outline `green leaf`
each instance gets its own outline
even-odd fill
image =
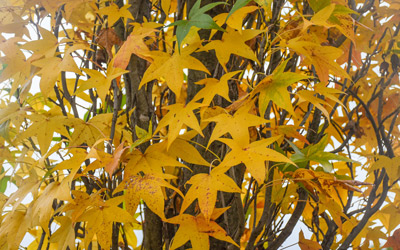
[[[191,27],[192,27],[192,24],[185,20],[181,20],[180,19],[179,24],[177,24],[176,36],[178,43],[178,48],[180,52],[180,50],[181,44],[184,39],[189,32]]]
[[[7,185],[7,184],[10,180],[10,176],[4,176],[4,177],[0,179],[0,193],[4,193],[6,191]]]
[[[225,31],[221,27],[217,25],[209,15],[205,14],[205,12],[213,8],[218,5],[225,4],[224,2],[211,3],[207,5],[200,8],[200,0],[198,0],[193,6],[189,13],[188,20],[179,20],[165,27],[173,26],[177,26],[176,34],[178,45],[179,52],[181,47],[182,42],[186,36],[189,32],[191,27],[194,26],[203,29],[216,29],[221,31]]]
[[[296,154],[303,155],[304,157],[304,155],[296,145],[289,140],[285,139],[293,149],[294,150]]]
[[[149,125],[149,131],[146,131],[145,129],[138,127],[140,126],[135,126],[135,131],[138,138],[131,146],[130,149],[131,153],[133,149],[138,146],[145,142],[149,141],[152,137],[152,124],[150,120]]]
[[[200,4],[201,0],[198,0],[193,6],[189,13],[189,19],[194,18],[199,15],[202,15],[209,10],[217,6],[223,4],[227,4],[224,2],[219,2],[211,3],[200,8]]]
[[[7,187],[8,180],[9,182],[10,180],[10,176],[6,176],[5,173],[6,175],[4,167],[1,167],[0,176],[0,193],[4,193]]]
[[[317,144],[311,145],[301,150],[297,146],[291,142],[287,140],[287,141],[291,146],[295,152],[290,159],[297,164],[300,168],[305,167],[307,162],[312,161],[317,162],[321,164],[325,172],[332,172],[333,168],[331,161],[335,160],[338,161],[351,162],[355,162],[355,161],[340,155],[335,154],[324,151],[329,141],[329,136],[324,136]],[[284,168],[285,171],[288,166],[288,163]]]
[[[6,121],[0,124],[0,136],[7,140],[11,139],[9,138],[9,134],[10,120],[6,120]]]
[[[236,1],[229,13],[225,21],[228,20],[228,19],[234,12],[243,7],[247,5],[250,1],[251,0],[239,0],[237,1]]]
[[[308,1],[311,7],[315,13],[321,10],[331,4],[331,1],[329,0],[310,0]]]
[[[197,16],[190,20],[190,24],[199,28],[206,29],[215,29],[223,31],[223,29],[214,22],[212,18],[208,15],[199,15],[201,16]]]
[[[7,64],[3,63],[1,64],[0,75],[1,75],[4,70],[7,66]]]

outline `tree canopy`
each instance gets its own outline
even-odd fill
[[[400,3],[395,1],[353,0],[228,0],[224,1],[194,0],[3,0],[0,9],[0,191],[0,249],[16,249],[24,243],[28,249],[276,249],[287,246],[287,238],[304,250],[329,249],[400,249],[400,137],[399,122],[400,104],[399,59]],[[26,244],[29,234],[33,241]]]

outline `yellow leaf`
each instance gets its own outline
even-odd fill
[[[113,226],[113,222],[121,222],[123,223],[132,221],[132,216],[126,211],[117,206],[122,202],[121,197],[117,197],[106,201],[102,201],[95,204],[91,204],[90,208],[81,215],[77,220],[80,221],[87,221],[85,229],[87,231],[87,235],[85,237],[85,247],[86,249],[96,233],[97,239],[103,249],[109,249],[111,245]]]
[[[129,246],[136,247],[137,245],[137,238],[134,232],[135,227],[131,224],[133,223],[124,223],[123,228],[124,228],[124,232]]]
[[[183,197],[183,195],[178,189],[174,187],[163,179],[173,179],[177,177],[169,175],[163,174],[162,175],[156,174],[146,174],[142,176],[138,175],[125,175],[124,179],[114,191],[116,193],[124,190],[126,191],[124,196],[126,208],[129,213],[135,214],[138,205],[141,199],[143,199],[147,206],[156,214],[162,218],[165,218],[164,211],[164,195],[162,191],[162,187],[166,187],[172,189]]]
[[[97,11],[98,14],[103,15],[107,15],[108,25],[109,27],[113,26],[120,18],[126,19],[124,21],[126,24],[127,19],[131,19],[134,20],[134,19],[131,13],[128,9],[131,5],[130,4],[126,4],[120,8],[114,3],[111,3],[110,5]]]
[[[250,144],[248,143],[239,143],[234,140],[222,138],[218,140],[228,145],[232,150],[226,156],[221,164],[228,166],[233,166],[241,163],[245,164],[247,169],[259,184],[263,183],[266,176],[266,168],[265,161],[286,162],[296,165],[284,155],[266,147],[274,142],[279,139],[279,136],[257,141]]]
[[[18,249],[18,248],[26,233],[31,225],[31,221],[32,219],[31,215],[28,209],[28,212],[24,211],[15,211],[9,212],[2,216],[2,220],[0,228],[0,249]]]
[[[139,88],[148,82],[154,79],[164,78],[168,86],[176,95],[178,100],[179,99],[182,86],[184,82],[183,71],[186,68],[205,72],[208,74],[210,74],[206,67],[197,59],[189,55],[194,52],[197,48],[199,44],[192,44],[182,49],[180,53],[176,52],[172,55],[168,53],[163,52],[159,51],[152,51],[149,55],[153,60],[152,64],[149,67],[144,74],[140,84]]]
[[[197,93],[193,99],[193,101],[197,101],[198,100],[203,99],[202,103],[208,105],[210,104],[213,99],[215,95],[219,95],[226,99],[226,100],[231,101],[229,97],[229,89],[228,80],[232,80],[230,79],[237,74],[242,71],[235,71],[226,74],[221,77],[220,80],[212,78],[206,78],[196,83],[196,84],[201,85],[206,85],[201,90],[197,92]]]
[[[74,131],[71,136],[71,146],[79,146],[85,142],[89,147],[93,146],[98,139],[105,138],[109,137],[106,134],[111,125],[111,122],[113,114],[109,113],[107,114],[103,114],[97,115],[89,120],[88,122],[79,119],[75,119],[73,122]]]
[[[5,16],[1,16],[0,33],[11,33],[15,34],[16,37],[21,37],[25,36],[30,37],[29,31],[27,27],[30,20],[26,20],[22,19],[20,15],[19,15],[14,11],[5,11],[3,12]],[[3,3],[2,8],[6,8],[6,6],[4,2]],[[10,7],[12,6],[7,6]]]
[[[263,32],[263,30],[253,30],[249,29],[239,32],[234,30],[230,28],[227,28],[227,32],[224,33],[221,40],[213,40],[198,51],[204,51],[215,50],[218,60],[223,68],[224,68],[225,72],[229,72],[226,67],[226,65],[230,59],[230,55],[233,54],[252,60],[260,64],[254,52],[245,42],[253,38]]]
[[[60,76],[60,73],[63,71],[73,72],[79,75],[82,75],[81,71],[80,71],[71,55],[66,54],[63,59],[56,57],[51,57],[32,62],[32,65],[36,66],[42,69],[36,74],[41,76],[40,84],[40,88],[43,96],[47,97],[50,92],[52,91],[57,80]]]
[[[6,39],[0,35],[1,42],[0,43],[0,49],[4,54],[6,56],[0,57],[0,61],[3,65],[2,64],[3,69],[0,75],[0,82],[3,82],[11,78],[16,78],[16,74],[19,72],[23,79],[23,84],[30,76],[32,66],[30,61],[26,60],[26,56],[23,53],[18,45],[18,41],[19,42],[25,41],[20,38],[12,38]],[[16,92],[13,89],[12,93]],[[3,66],[8,65],[5,67]]]
[[[303,235],[302,229],[299,234],[299,246],[301,249],[302,250],[322,250],[322,246],[317,242],[310,240],[304,238],[304,233]]]
[[[103,75],[103,74],[96,70],[88,69],[84,68],[83,70],[86,74],[90,76],[90,78],[81,85],[77,90],[75,94],[77,94],[91,88],[95,88],[99,96],[103,103],[105,103],[105,99],[108,93],[111,86],[111,82],[116,78],[121,76],[123,74],[129,72],[120,68],[115,68],[111,66],[113,62],[114,61],[110,61],[106,76]]]
[[[183,136],[179,136],[172,143],[170,146],[168,150],[168,154],[177,158],[179,158],[186,162],[193,164],[207,166],[211,165],[202,157],[202,156],[196,148],[182,137]]]
[[[171,146],[172,142],[176,139],[184,125],[185,125],[193,129],[203,136],[203,134],[199,124],[196,116],[194,115],[193,110],[197,109],[204,105],[192,101],[185,105],[180,103],[171,105],[166,107],[169,111],[161,120],[158,125],[154,133],[157,134],[163,127],[169,126],[168,140],[168,144],[167,149]]]
[[[31,173],[28,178],[24,179],[24,181],[20,184],[22,185],[18,185],[18,190],[17,190],[9,197],[7,201],[4,205],[4,207],[6,207],[11,204],[13,205],[13,211],[18,208],[21,203],[28,194],[31,193],[33,197],[36,197],[38,192],[38,188],[40,181],[33,171],[31,171],[32,175]]]
[[[233,116],[226,113],[210,118],[203,121],[211,121],[216,122],[216,125],[209,140],[207,147],[213,142],[228,132],[236,142],[241,145],[245,145],[249,143],[250,139],[249,132],[247,128],[259,125],[268,122],[265,119],[255,115],[249,113],[250,106],[246,105],[238,109]]]
[[[375,170],[385,168],[386,171],[388,176],[391,183],[395,181],[399,178],[400,178],[400,157],[395,157],[391,159],[389,157],[382,155],[378,155],[380,156],[376,156],[377,160],[376,162],[372,164],[372,166],[368,169],[368,173],[370,174]]]
[[[393,231],[400,223],[400,209],[397,205],[390,202],[390,203],[386,205],[382,208],[381,207],[380,212],[378,215],[379,218],[387,230],[389,232]]]
[[[170,7],[171,7],[171,0],[163,0],[162,2],[161,0],[161,5],[162,9],[167,16],[168,16]]]
[[[49,240],[49,242],[58,244],[58,250],[62,250],[68,248],[72,250],[75,249],[75,229],[74,225],[71,220],[68,216],[58,216],[54,219],[60,223],[60,228],[52,234]]]
[[[316,13],[311,19],[309,22],[306,18],[304,18],[304,22],[303,31],[304,31],[311,25],[317,25],[326,27],[330,27],[334,25],[327,24],[329,23],[327,21],[333,12],[335,8],[335,4],[333,3],[332,3]]]
[[[175,235],[171,248],[173,250],[181,246],[190,240],[192,245],[192,249],[197,250],[210,249],[209,239],[209,235],[217,239],[231,243],[238,247],[237,243],[232,240],[227,234],[223,228],[218,225],[215,221],[206,221],[202,215],[194,216],[187,214],[182,214],[167,220],[170,223],[180,225],[178,230]]]
[[[181,214],[191,205],[193,201],[197,199],[199,204],[200,209],[204,217],[207,222],[209,221],[213,212],[217,196],[218,191],[229,192],[236,192],[240,193],[241,189],[237,185],[231,178],[220,171],[218,167],[217,167],[212,170],[210,174],[197,174],[192,177],[186,184],[190,184],[192,185],[186,194],[181,208]]]
[[[245,6],[235,11],[228,19],[226,23],[231,27],[239,31],[240,34],[242,31],[243,21],[249,13],[251,13],[255,11],[260,8],[257,6]]]
[[[54,181],[45,187],[44,191],[40,194],[38,198],[33,201],[33,208],[32,214],[33,218],[38,220],[39,224],[48,235],[50,235],[48,226],[51,218],[54,214],[53,209],[53,201],[59,197],[63,198],[67,198],[70,194],[70,182],[68,186],[68,182],[61,183],[58,181]]]
[[[300,55],[305,56],[315,68],[317,74],[322,83],[328,83],[330,70],[335,75],[350,79],[350,77],[344,69],[334,61],[341,56],[343,52],[341,49],[335,47],[329,46],[324,46],[311,42],[305,41],[301,41],[300,38],[296,38],[290,40],[287,44],[288,47],[292,49]]]
[[[43,56],[47,58],[52,57],[53,57],[55,53],[58,46],[58,42],[57,38],[53,35],[53,33],[39,26],[38,28],[42,37],[40,40],[36,40],[28,42],[21,46],[22,49],[30,50],[34,52],[34,55],[39,56]]]
[[[37,137],[41,152],[44,154],[46,153],[53,139],[54,132],[58,133],[66,137],[66,138],[70,138],[69,134],[66,127],[72,124],[69,118],[65,116],[55,114],[50,111],[44,114],[33,114],[28,118],[32,121],[32,125],[22,133],[18,135],[18,140],[22,140],[29,137],[35,136]]]
[[[99,198],[98,193],[95,193],[90,196],[85,192],[76,190],[72,190],[71,192],[73,199],[69,200],[69,201],[62,209],[62,211],[69,213],[68,211],[72,210],[71,213],[71,219],[73,223],[77,222],[77,220],[85,211],[90,205],[91,204],[96,204],[95,200]]]
[[[307,101],[311,103],[322,112],[325,117],[329,120],[329,113],[323,105],[329,106],[328,105],[328,103],[324,100],[318,97],[320,93],[320,92],[313,91],[307,90],[301,90],[297,92],[297,94],[300,98],[299,103],[302,103],[303,101]]]
[[[185,167],[187,166],[176,160],[176,157],[171,156],[167,154],[165,148],[160,148],[159,144],[153,144],[146,149],[145,153],[141,153],[139,150],[135,150],[128,155],[129,160],[125,168],[125,173],[128,175],[134,175],[141,172],[148,174],[155,173],[162,174],[164,171],[163,167]]]

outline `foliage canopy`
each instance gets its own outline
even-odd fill
[[[27,234],[34,237],[28,249],[231,249],[279,249],[288,238],[297,239],[300,249],[366,249],[386,247],[400,249],[399,213],[400,201],[400,134],[398,118],[400,111],[399,55],[400,3],[392,1],[324,0],[230,0],[217,2],[208,0],[3,0],[0,9],[0,161],[2,165],[0,176],[0,249],[17,249]],[[138,229],[142,231],[143,241],[137,240]]]

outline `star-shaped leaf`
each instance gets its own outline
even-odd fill
[[[183,245],[188,241],[190,241],[194,250],[210,249],[209,236],[211,236],[217,239],[231,243],[238,247],[237,243],[234,242],[231,237],[229,237],[223,228],[218,225],[214,220],[208,221],[201,214],[197,216],[193,216],[188,214],[182,214],[167,220],[169,223],[176,224],[180,225],[178,230],[175,235],[171,248],[173,250]],[[220,211],[216,208],[215,215],[221,215]],[[214,215],[213,214],[212,219],[216,219]]]
[[[112,62],[110,62],[108,68],[106,76],[105,76],[100,72],[96,70],[83,68],[83,70],[90,78],[86,81],[77,89],[76,94],[80,93],[86,90],[91,88],[95,88],[99,96],[103,103],[105,103],[105,99],[110,89],[112,80],[116,78],[121,76],[123,74],[129,72],[120,68],[116,68],[112,66]]]
[[[266,176],[266,169],[265,162],[267,161],[294,163],[284,155],[278,152],[267,147],[274,142],[279,139],[280,136],[277,136],[266,139],[261,140],[251,143],[240,144],[236,141],[231,139],[222,138],[218,139],[220,141],[224,143],[229,146],[232,150],[226,156],[221,164],[223,164],[226,166],[233,166],[241,163],[245,164],[247,169],[250,173],[256,180],[259,184],[263,183]]]
[[[249,133],[247,128],[250,127],[259,125],[268,122],[265,119],[255,115],[249,113],[250,106],[246,105],[238,109],[234,115],[226,114],[228,113],[221,114],[203,121],[213,121],[217,123],[213,131],[209,141],[208,146],[215,140],[216,140],[226,133],[230,134],[234,140],[241,144],[245,145],[249,143],[250,139]]]
[[[164,150],[160,148],[158,144],[153,144],[146,149],[145,153],[141,153],[138,149],[133,151],[129,154],[129,160],[125,167],[125,171],[127,175],[134,175],[140,172],[147,173],[145,174],[155,173],[162,174],[164,170],[163,171],[163,167],[185,167],[187,166],[176,160],[176,157],[173,157],[168,154]]]
[[[139,87],[141,87],[148,82],[154,79],[164,78],[168,86],[176,95],[178,100],[179,99],[182,86],[184,82],[183,69],[189,69],[202,71],[210,74],[206,67],[197,59],[189,55],[197,49],[199,44],[194,43],[182,49],[181,53],[174,53],[172,56],[171,54],[159,51],[152,51],[149,55],[153,60],[152,64],[149,67],[144,74]]]
[[[259,64],[259,62],[254,52],[245,42],[253,38],[263,32],[263,30],[252,30],[250,29],[241,31],[241,32],[233,30],[232,28],[227,28],[227,32],[224,33],[221,40],[214,40],[207,44],[202,48],[199,51],[215,50],[218,60],[226,72],[228,72],[226,65],[230,59],[230,55],[233,54],[255,61]]]
[[[213,29],[225,31],[213,21],[212,17],[204,13],[216,6],[222,4],[226,4],[223,2],[217,2],[208,4],[200,8],[201,0],[197,0],[190,10],[188,17],[188,20],[180,20],[173,23],[168,26],[176,25],[177,27],[176,31],[176,35],[178,43],[178,48],[180,51],[181,44],[184,39],[189,32],[191,27],[194,26],[203,29]]]
[[[133,30],[121,47],[115,56],[114,65],[116,67],[124,69],[128,66],[130,58],[132,53],[146,60],[150,61],[154,60],[149,55],[150,51],[147,46],[143,39],[154,34],[157,30],[156,28],[160,27],[161,25],[157,23],[151,22],[147,22],[142,24],[138,23],[133,24],[134,28]]]
[[[87,235],[85,237],[85,248],[87,248],[96,233],[97,239],[103,249],[109,249],[111,245],[113,226],[113,222],[129,222],[133,219],[131,215],[125,210],[117,206],[123,201],[122,197],[118,197],[105,201],[99,201],[91,205],[78,219],[78,221],[86,221],[87,223],[85,230],[87,231]]]
[[[199,91],[193,99],[195,101],[202,99],[203,99],[202,103],[208,105],[209,105],[212,100],[213,100],[214,96],[218,94],[219,95],[226,99],[226,100],[231,101],[229,97],[229,89],[228,80],[231,80],[230,79],[241,71],[233,71],[235,72],[230,72],[224,75],[220,78],[220,80],[213,78],[206,78],[196,83],[196,84],[201,85],[205,85],[205,87]]]
[[[156,214],[162,218],[165,218],[164,211],[164,196],[163,192],[162,187],[166,187],[173,190],[183,197],[183,194],[176,188],[164,180],[167,179],[175,179],[176,177],[171,175],[163,174],[146,174],[142,176],[138,175],[125,175],[124,179],[114,191],[116,193],[125,190],[124,198],[127,211],[134,215],[141,198],[145,202],[148,207]]]
[[[336,75],[346,78],[351,78],[347,73],[335,60],[341,56],[343,52],[341,49],[331,46],[324,46],[312,42],[304,41],[299,40],[299,38],[295,38],[290,40],[287,44],[288,47],[292,49],[299,54],[305,56],[311,65],[312,64],[315,68],[316,72],[320,80],[324,83],[328,83],[330,71]]]
[[[69,126],[72,124],[68,117],[61,115],[55,113],[53,109],[44,114],[33,114],[28,118],[32,121],[32,125],[25,131],[18,135],[18,139],[24,139],[29,137],[36,136],[41,150],[43,154],[46,153],[53,139],[54,132],[58,133],[70,139],[70,136],[65,126]]]
[[[199,204],[200,209],[206,221],[209,221],[213,212],[217,198],[217,191],[230,192],[236,192],[240,193],[242,191],[233,180],[217,167],[208,174],[202,173],[194,175],[186,184],[190,184],[192,185],[186,194],[182,205],[181,212],[184,212],[193,201],[197,199]]]
[[[393,182],[400,178],[400,157],[389,158],[389,157],[382,155],[376,156],[377,160],[377,161],[373,163],[371,167],[369,168],[368,173],[370,174],[375,170],[385,168],[386,171],[388,175],[390,182]]]
[[[97,11],[99,15],[107,15],[108,25],[110,27],[114,25],[120,18],[123,18],[125,23],[126,23],[127,19],[131,19],[134,20],[134,19],[131,13],[128,9],[131,5],[130,4],[126,4],[120,8],[115,3],[111,3],[110,5]]]
[[[193,111],[203,105],[192,101],[185,105],[180,103],[171,105],[166,107],[169,111],[161,120],[156,128],[155,133],[159,132],[163,127],[169,126],[168,140],[168,144],[167,149],[169,148],[172,143],[176,138],[179,134],[184,125],[185,125],[193,129],[203,136],[203,134],[199,124],[196,116],[194,115]]]
[[[278,67],[272,75],[268,76],[261,81],[256,87],[252,93],[253,96],[258,93],[260,93],[258,100],[260,112],[261,115],[264,115],[268,105],[269,101],[273,101],[277,105],[282,108],[283,108],[293,115],[295,115],[294,110],[291,103],[290,95],[287,89],[288,86],[301,80],[308,78],[308,76],[296,73],[290,72],[284,72],[287,62],[287,60]]]
[[[40,85],[41,92],[43,96],[47,96],[52,90],[57,80],[60,76],[60,73],[63,71],[73,72],[79,75],[82,75],[81,71],[80,71],[71,55],[66,54],[63,59],[58,57],[54,57],[44,58],[40,60],[32,62],[32,65],[36,66],[42,69],[36,74],[41,76]]]
[[[88,122],[79,119],[75,119],[73,122],[74,131],[71,136],[71,146],[79,146],[85,143],[90,147],[94,145],[99,138],[107,138],[108,133],[105,131],[111,126],[112,112],[107,114],[103,114],[97,115],[89,120]]]
[[[42,36],[40,40],[36,40],[28,42],[22,45],[21,48],[24,49],[33,51],[35,56],[39,57],[42,56],[47,57],[45,58],[53,57],[55,53],[58,46],[58,42],[57,38],[53,35],[53,33],[41,27],[38,27],[39,31]]]

